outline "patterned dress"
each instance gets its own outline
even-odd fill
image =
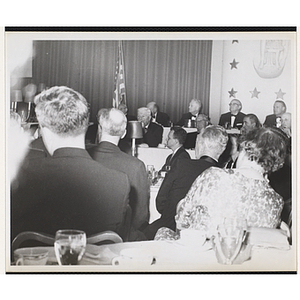
[[[209,238],[212,235],[218,224],[222,223],[224,218],[237,217],[247,220],[247,226],[275,228],[280,224],[280,217],[283,206],[283,202],[282,197],[275,192],[270,186],[267,180],[260,180],[246,177],[236,169],[221,169],[212,167],[201,174],[194,182],[185,198],[178,203],[177,210],[177,214],[175,218],[178,230],[189,229],[197,229],[206,231]],[[178,235],[165,228],[160,228],[156,235],[155,240],[166,239],[178,239]]]

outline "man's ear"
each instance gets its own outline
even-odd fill
[[[126,128],[122,136],[121,135],[121,139],[122,139],[126,136],[127,132]]]
[[[53,155],[52,147],[54,140],[53,136],[53,132],[52,131],[45,127],[41,127],[41,133],[43,141],[44,144],[46,148],[51,155]]]

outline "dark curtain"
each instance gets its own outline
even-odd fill
[[[162,111],[168,113],[174,123],[180,118],[181,114],[188,111],[188,103],[193,98],[201,99],[203,103],[202,113],[209,114],[209,101],[212,41],[155,40],[135,41],[123,40],[127,103],[130,115],[136,115],[137,108],[145,105],[151,101],[156,101]],[[112,107],[115,69],[117,54],[118,41],[71,41],[65,40],[63,41],[34,41],[33,80],[35,84],[44,83],[49,87],[56,85],[64,85],[72,88],[84,95],[90,105],[91,115],[91,121],[95,122],[97,113],[100,108]]]

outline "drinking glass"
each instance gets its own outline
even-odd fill
[[[225,218],[222,224],[218,225],[216,235],[214,240],[216,253],[217,258],[220,263],[227,264],[231,265],[236,258],[240,251],[246,236],[247,226],[245,220],[235,219],[231,219]]]
[[[86,243],[86,236],[85,232],[78,230],[57,230],[55,237],[55,242],[54,244],[56,257],[59,265],[77,265],[82,258],[85,251]]]

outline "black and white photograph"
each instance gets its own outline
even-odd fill
[[[5,273],[209,273],[272,273],[295,274],[297,270],[296,152],[297,42],[296,27],[268,27],[253,29],[197,28],[193,30],[180,28],[153,30],[137,27],[133,30],[103,29],[37,28],[24,30],[7,26],[5,32],[6,169],[5,234]]]

